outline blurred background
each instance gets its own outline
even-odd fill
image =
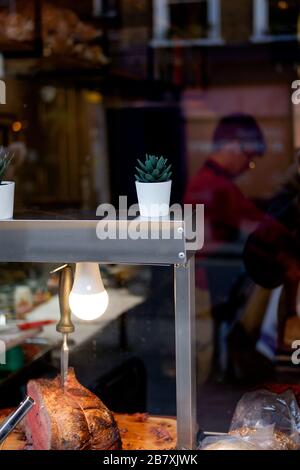
[[[207,203],[205,248],[197,258],[196,279],[198,413],[200,428],[210,431],[226,431],[237,400],[243,392],[266,383],[299,384],[299,371],[291,362],[291,341],[300,338],[300,327],[297,309],[297,288],[293,307],[278,320],[282,281],[259,280],[261,264],[267,263],[258,257],[251,269],[244,260],[248,237],[276,204],[275,218],[292,234],[296,230],[298,212],[281,219],[276,215],[295,206],[299,187],[297,150],[300,146],[300,106],[292,103],[292,83],[300,77],[299,37],[300,33],[300,2],[295,0],[92,0],[0,0],[0,78],[6,82],[6,105],[0,106],[0,144],[16,153],[7,178],[16,181],[16,210],[67,213],[72,210],[95,212],[97,206],[104,202],[118,203],[118,195],[127,195],[129,204],[136,202],[134,175],[135,161],[148,153],[166,156],[173,165],[172,202]],[[118,288],[135,299],[117,318],[113,315],[86,339],[75,342],[71,361],[83,383],[98,393],[111,408],[120,411],[148,411],[155,414],[175,415],[175,387],[173,273],[171,268],[161,268],[112,266],[104,269],[105,281],[118,297]],[[0,268],[2,313],[12,319],[30,318],[30,312],[56,295],[57,280],[48,276],[49,266],[5,265]],[[2,366],[1,404],[5,407],[17,398],[29,376],[50,374],[57,370],[57,353],[48,343],[43,351],[30,349],[22,343],[23,352],[15,355],[10,369]],[[214,233],[215,228],[234,216],[229,231]],[[229,156],[239,160],[241,152],[247,163],[238,168]],[[120,384],[126,384],[124,395],[119,396]],[[249,152],[242,145],[257,146]]]

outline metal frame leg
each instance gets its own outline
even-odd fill
[[[197,430],[196,419],[196,346],[195,293],[195,259],[194,255],[186,264],[174,266],[175,313],[176,356],[176,383],[177,405],[177,449],[195,449],[196,445],[196,434]]]

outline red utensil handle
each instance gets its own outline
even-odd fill
[[[18,325],[18,328],[21,330],[26,330],[34,328],[38,328],[43,326],[55,323],[55,320],[43,320],[45,321],[33,322],[29,322],[22,324]]]

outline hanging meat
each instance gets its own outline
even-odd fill
[[[82,22],[76,13],[69,9],[65,8],[61,8],[46,2],[42,4],[41,12],[42,36],[45,56],[71,56],[80,58],[94,63],[99,65],[103,65],[107,63],[107,59],[103,53],[101,46],[94,43],[101,35],[101,31],[86,22]],[[25,1],[17,2],[15,11],[9,11],[5,9],[0,10],[0,22],[1,26],[0,35],[0,42],[29,42],[34,40],[35,36],[35,15],[33,6],[33,2]]]

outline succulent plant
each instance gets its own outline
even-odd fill
[[[0,185],[2,184],[6,171],[13,158],[13,154],[10,152],[5,151],[3,148],[0,151]]]
[[[162,156],[160,157],[155,156],[146,154],[146,158],[144,162],[137,160],[139,167],[136,167],[137,173],[135,177],[138,182],[148,183],[157,182],[165,182],[170,180],[172,173],[171,169],[172,165],[168,164],[168,160]]]

